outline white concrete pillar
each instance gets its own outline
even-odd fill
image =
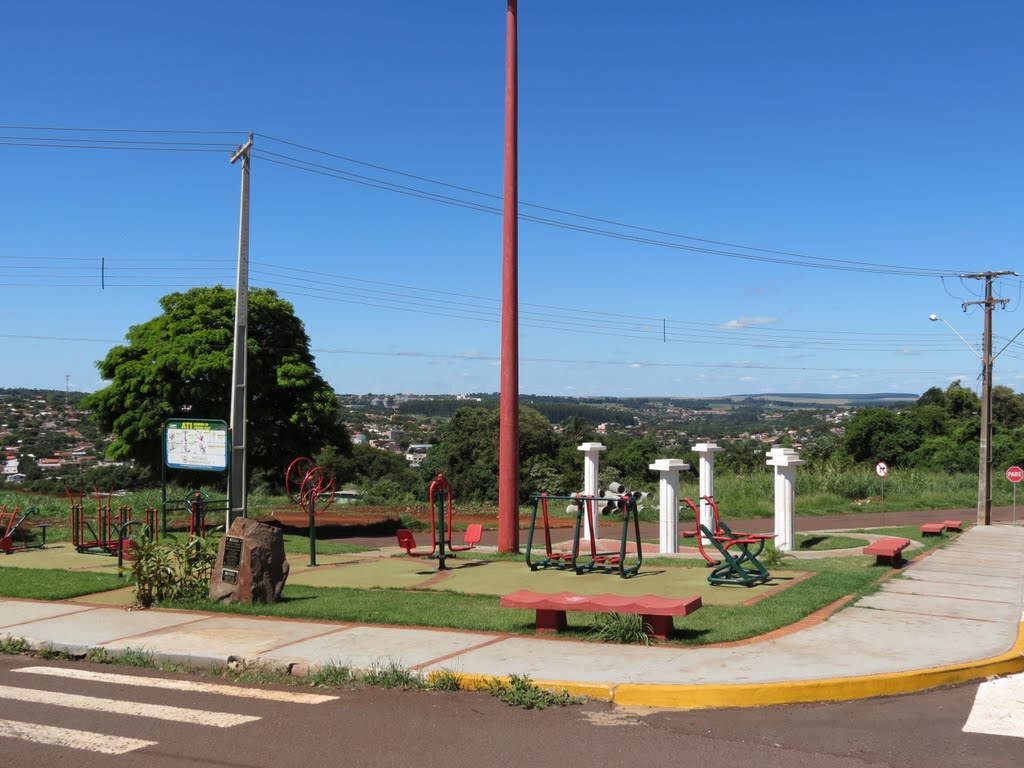
[[[587,442],[578,446],[576,449],[584,453],[584,473],[583,494],[597,498],[599,484],[600,452],[606,450],[606,446],[596,442]],[[595,539],[599,538],[599,515],[595,503],[591,508],[594,514],[594,530],[593,535]],[[590,519],[584,504],[584,519],[583,536],[590,537]]]
[[[774,532],[776,536],[774,542],[776,549],[783,552],[792,551],[795,547],[795,467],[806,463],[798,457],[796,449],[776,447],[765,454],[767,458],[766,464],[775,468],[774,480],[775,498],[775,525]]]
[[[649,466],[649,470],[660,472],[659,487],[659,553],[679,553],[679,471],[684,470],[689,470],[690,466],[680,459],[660,459]]]
[[[725,449],[714,443],[699,443],[690,448],[699,454],[699,500],[700,518],[699,523],[714,531],[714,514],[710,505],[702,498],[706,496],[714,498],[714,475],[715,453]],[[700,534],[699,526],[695,525],[695,530]],[[708,543],[706,537],[702,537],[702,542]]]

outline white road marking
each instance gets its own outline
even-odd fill
[[[337,696],[288,691],[268,690],[194,681],[163,678],[143,677],[68,668],[38,666],[11,670],[15,672],[44,675],[81,680],[193,692],[206,693],[272,701],[305,704],[317,704],[338,699]]]
[[[259,720],[259,717],[162,705],[158,705],[93,697],[56,692],[0,686],[0,699],[68,707],[79,709],[167,720],[177,722],[225,728]]]
[[[1015,737],[1024,739],[1024,672],[985,682],[979,686],[971,712],[963,728],[964,732],[979,733]]]
[[[131,738],[111,736],[92,732],[0,719],[0,737],[20,739],[36,743],[91,751],[112,755],[119,755],[158,744],[157,742]]]

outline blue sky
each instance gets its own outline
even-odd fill
[[[1024,6],[1015,2],[744,2],[520,0],[520,213],[555,223],[520,223],[521,392],[542,394],[699,396],[751,392],[920,392],[957,378],[976,387],[979,361],[948,327],[927,317],[937,312],[979,349],[983,314],[960,304],[980,299],[981,282],[956,278],[957,273],[1019,269],[1024,230],[1022,211],[1024,49],[1018,44]],[[251,284],[276,288],[304,319],[322,375],[340,392],[454,393],[498,390],[501,217],[490,212],[502,190],[505,3],[499,0],[217,4],[16,3],[5,13],[3,127],[0,142],[0,387],[101,387],[94,364],[129,328],[158,314],[160,295],[200,284],[234,285],[240,176],[228,157],[249,131],[257,133],[252,168]],[[1024,326],[1021,277],[996,280],[995,294],[1010,301],[994,315],[997,352]],[[127,141],[201,141],[215,146],[152,144],[213,152],[101,150],[27,145]],[[1024,334],[995,363],[995,382],[1024,390]],[[224,134],[153,134],[31,130],[11,126],[228,131]]]

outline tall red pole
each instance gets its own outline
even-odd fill
[[[499,485],[499,552],[516,552],[519,548],[519,397],[518,290],[518,186],[517,173],[518,159],[517,136],[518,110],[517,43],[517,0],[507,0],[505,135],[504,170],[502,320],[500,400]]]

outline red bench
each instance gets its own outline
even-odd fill
[[[599,613],[640,614],[648,635],[662,639],[667,638],[673,630],[672,616],[685,616],[702,607],[701,597],[677,598],[667,598],[651,595],[632,597],[605,594],[586,596],[565,592],[553,594],[536,593],[528,590],[522,590],[500,597],[500,606],[505,607],[536,610],[536,627],[538,632],[556,632],[566,629],[566,611],[573,611]]]
[[[941,535],[944,531],[957,532],[962,532],[962,521],[958,520],[947,520],[941,523],[927,523],[920,526],[921,533],[924,535]]]
[[[863,554],[876,556],[876,564],[884,564],[894,566],[898,566],[902,559],[902,551],[909,546],[910,540],[905,538],[891,537],[884,537],[872,543],[863,549]]]

